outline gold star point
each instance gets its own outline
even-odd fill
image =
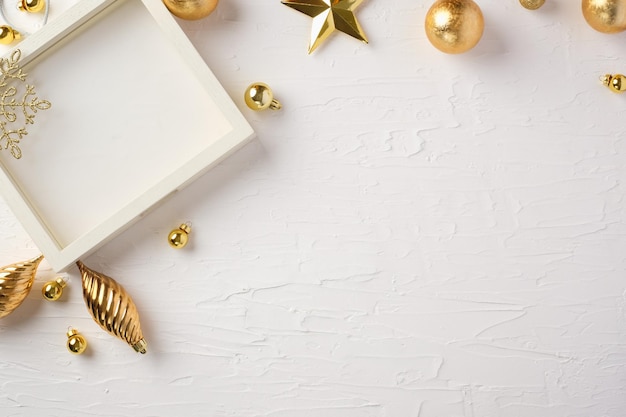
[[[336,30],[347,34],[368,44],[367,39],[363,31],[354,14],[354,10],[361,4],[363,0],[282,0],[282,3],[313,18],[313,22],[309,47],[309,55]]]

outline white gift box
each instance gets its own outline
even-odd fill
[[[53,268],[62,271],[106,242],[160,201],[178,190],[245,143],[253,136],[253,131],[160,0],[83,0],[68,11],[17,45],[22,53],[21,63],[39,97],[52,103],[51,109],[39,113],[20,144],[23,155],[18,161],[5,148],[0,153],[0,192]]]

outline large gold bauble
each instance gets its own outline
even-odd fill
[[[538,9],[545,4],[545,0],[519,0],[521,5],[525,8],[529,10],[534,10]]]
[[[478,5],[473,0],[437,0],[431,7],[426,16],[425,28],[428,39],[436,48],[445,53],[456,54],[465,52],[473,48],[481,39],[484,29],[484,20],[483,15]]]
[[[589,25],[594,29],[603,33],[618,33],[626,30],[626,0],[582,0],[582,6],[583,16]]]
[[[180,18],[187,20],[196,20],[201,19],[209,15],[214,11],[218,4],[218,0],[163,0],[163,2],[171,13]]]

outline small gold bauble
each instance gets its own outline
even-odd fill
[[[250,109],[257,111],[269,109],[274,110],[278,110],[282,108],[281,104],[278,100],[274,99],[273,93],[271,89],[267,84],[261,82],[257,82],[250,85],[245,91],[244,98],[247,105]]]
[[[21,37],[20,33],[9,26],[3,24],[0,28],[0,44],[8,45],[15,41],[20,39]]]
[[[191,226],[188,224],[182,224],[176,229],[172,230],[168,236],[168,243],[173,247],[178,249],[182,248],[186,246],[188,242],[188,236],[191,232]]]
[[[49,301],[55,301],[59,299],[63,293],[63,289],[66,285],[66,282],[60,277],[56,279],[57,280],[46,282],[42,289],[42,294],[45,299]]]
[[[45,8],[45,0],[21,0],[18,5],[18,9],[31,13],[37,13],[43,11]]]
[[[429,40],[436,48],[445,53],[456,54],[465,52],[473,48],[481,39],[484,29],[484,17],[478,5],[473,0],[436,0],[427,13],[425,25],[426,34]]]
[[[218,4],[218,0],[163,0],[163,2],[171,13],[180,18],[187,20],[197,20],[205,17],[209,15],[214,11]]]
[[[604,85],[608,87],[612,91],[618,93],[622,93],[626,91],[626,76],[620,74],[610,75],[612,74],[607,74],[600,78]]]
[[[70,328],[67,333],[68,340],[67,341],[67,348],[71,353],[76,354],[82,354],[86,350],[87,346],[87,342],[85,338],[81,335],[80,335],[76,329]]]
[[[626,0],[582,0],[582,6],[583,16],[589,25],[594,29],[603,33],[617,33],[626,30]]]
[[[521,5],[525,8],[529,10],[534,10],[538,9],[545,4],[545,0],[519,0]]]

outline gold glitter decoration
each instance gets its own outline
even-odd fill
[[[0,268],[0,319],[13,312],[24,300],[30,292],[37,270],[43,256],[38,257],[30,260],[9,265]]]
[[[451,54],[464,53],[476,46],[482,37],[484,29],[484,18],[480,8],[473,0],[436,0],[427,13],[425,24],[425,29],[427,37],[433,46],[443,52]]]
[[[582,9],[583,15],[588,24],[594,29],[600,32],[608,34],[622,32],[626,30],[626,0],[582,0]]]
[[[145,354],[147,345],[141,331],[138,312],[136,306],[131,298],[121,285],[112,278],[88,268],[79,260],[77,264],[82,276],[83,294],[85,303],[93,318],[103,330],[125,341],[139,353]]]
[[[48,110],[51,106],[51,102],[38,98],[34,85],[28,84],[26,79],[27,75],[20,66],[21,51],[17,49],[7,58],[0,58],[0,148],[9,149],[13,157],[19,160],[22,156],[22,152],[19,146],[20,140],[28,134],[26,126],[33,123],[38,110]],[[24,86],[24,93],[19,92],[22,85]],[[17,86],[10,85],[17,82]],[[11,126],[16,123],[16,127]]]
[[[525,8],[529,10],[536,10],[543,6],[545,2],[545,0],[519,0],[521,5]]]

